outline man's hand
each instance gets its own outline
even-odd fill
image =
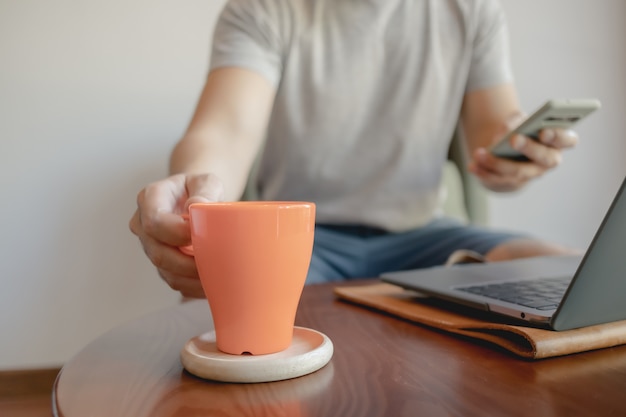
[[[204,294],[193,257],[183,254],[178,247],[189,245],[191,241],[188,222],[180,215],[187,213],[189,204],[196,202],[219,201],[223,199],[223,187],[221,181],[212,174],[190,175],[178,174],[148,185],[137,195],[137,209],[130,221],[129,226],[132,232],[139,238],[147,256],[156,267],[162,279],[173,289],[180,292],[185,297],[203,298]]]
[[[539,142],[522,135],[511,136],[511,146],[527,157],[530,161],[526,162],[514,161],[494,156],[486,148],[481,147],[474,150],[469,167],[470,172],[474,173],[486,187],[494,191],[514,191],[522,187],[531,180],[541,176],[546,172],[558,166],[562,159],[562,150],[575,146],[578,140],[578,136],[573,130],[559,129],[544,129],[539,133]]]
[[[561,129],[545,129],[540,132],[538,141],[522,135],[517,135],[510,138],[512,147],[520,152],[528,158],[529,162],[518,162],[496,157],[489,152],[489,147],[518,125],[525,116],[520,109],[515,88],[512,82],[469,92],[465,95],[461,112],[461,125],[470,154],[469,170],[477,176],[486,187],[494,191],[513,191],[519,189],[531,180],[542,175],[560,164],[562,157],[562,150],[575,146],[578,140],[577,134],[571,130]]]

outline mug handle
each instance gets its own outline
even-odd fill
[[[194,251],[193,246],[191,243],[190,245],[182,246],[178,248],[180,251],[186,255],[190,256],[194,256]],[[182,214],[181,217],[186,220],[189,221],[189,215],[187,214]]]

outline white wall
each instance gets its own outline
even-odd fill
[[[116,0],[87,2],[82,0],[0,0],[0,179],[2,198],[0,209],[0,265],[2,288],[0,292],[0,369],[54,366],[64,362],[91,340],[113,326],[144,313],[176,303],[179,298],[160,281],[126,225],[134,209],[136,192],[146,183],[164,176],[169,149],[184,130],[206,73],[212,21],[223,0]],[[623,45],[626,3],[621,0],[503,0],[511,25],[514,60],[522,103],[530,111],[548,97],[599,97],[605,108],[580,126],[581,145],[568,154],[563,166],[520,194],[492,199],[493,224],[506,227],[517,227],[548,238],[585,246],[622,177],[626,174],[625,107],[626,49]]]
[[[178,302],[178,296],[159,280],[127,225],[135,207],[135,195],[144,184],[165,176],[169,150],[185,128],[206,75],[212,26],[222,0],[119,0],[97,1],[69,0],[0,0],[0,174],[2,201],[0,208],[1,239],[0,262],[2,286],[0,293],[0,368],[23,368],[61,364],[97,335],[130,318]]]

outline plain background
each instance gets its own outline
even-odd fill
[[[180,297],[161,282],[127,225],[135,207],[135,195],[146,183],[165,177],[168,153],[187,125],[206,75],[212,26],[223,0],[97,0],[0,0],[0,227],[1,233],[0,348],[0,369],[18,369],[61,365],[96,336],[125,321],[178,302]],[[604,108],[577,128],[582,140],[577,148],[566,153],[563,166],[519,193],[490,198],[492,225],[522,231],[573,246],[586,247],[626,172],[626,78],[626,3],[622,0],[501,0],[509,17],[514,67],[521,100],[528,113],[548,98],[598,97]]]

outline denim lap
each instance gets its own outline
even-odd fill
[[[306,284],[349,280],[353,279],[378,277],[382,272],[422,268],[445,264],[450,254],[459,249],[468,249],[484,255],[494,247],[508,240],[523,237],[519,234],[492,230],[485,227],[469,226],[450,218],[439,218],[418,229],[400,233],[388,233],[375,229],[357,226],[316,225],[313,254]]]

